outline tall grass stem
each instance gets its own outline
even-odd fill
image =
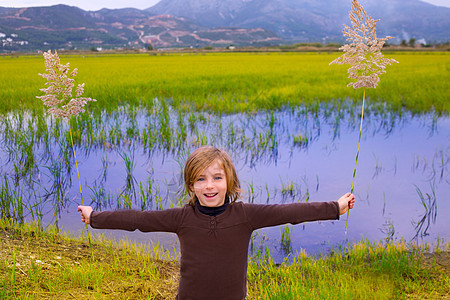
[[[76,166],[78,182],[79,184],[79,188],[81,200],[81,203],[84,207],[84,201],[82,191],[80,178],[78,165],[77,163],[77,159],[75,150],[74,145],[72,132],[71,128],[70,121],[68,122],[69,128],[69,130],[71,142],[74,158]]]
[[[363,95],[363,99],[361,116],[360,125],[359,136],[357,149],[355,161],[355,164],[353,172],[353,176],[352,180],[351,191],[350,191],[353,195],[355,177],[356,175],[356,170],[359,154],[360,145],[362,132],[363,119],[364,115],[365,101],[365,90],[364,88]],[[350,210],[348,210],[347,213],[345,229],[345,234],[347,234],[347,230],[349,215]]]
[[[78,180],[79,186],[80,195],[81,199],[81,204],[84,206],[83,194],[82,193],[81,183],[77,161],[76,154],[74,146],[73,137],[70,123],[70,119],[68,122],[71,142],[76,167]],[[91,250],[92,259],[94,258],[93,256],[93,252],[90,234],[86,223],[85,226],[87,232],[89,245]]]

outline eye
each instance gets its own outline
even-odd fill
[[[222,178],[222,176],[217,176],[216,175],[215,180],[221,180]]]
[[[197,181],[204,181],[204,178],[201,177],[196,180]]]

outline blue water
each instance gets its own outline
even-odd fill
[[[120,145],[110,141],[97,146],[84,141],[76,149],[85,204],[91,204],[94,192],[103,190],[102,203],[94,201],[93,206],[100,210],[123,208],[127,191],[134,209],[142,209],[140,184],[147,188],[149,180],[152,184],[152,194],[161,196],[163,208],[182,205],[182,172],[187,155],[201,143],[211,144],[226,149],[233,159],[244,191],[241,201],[257,203],[280,203],[336,200],[351,188],[359,130],[359,114],[347,112],[341,113],[324,108],[316,114],[303,112],[299,109],[253,114],[217,115],[205,113],[190,113],[198,118],[187,127],[185,139],[178,145],[145,148],[142,142],[132,136],[122,139]],[[289,247],[281,247],[281,226],[262,229],[254,234],[252,254],[267,247],[277,262],[294,255],[303,249],[311,256],[364,238],[371,241],[400,240],[422,244],[436,244],[438,239],[449,242],[450,236],[450,223],[448,219],[450,208],[450,118],[426,114],[421,116],[386,114],[381,116],[368,110],[365,117],[354,189],[357,202],[350,214],[347,234],[345,234],[345,215],[338,221],[323,221],[291,226],[291,242]],[[59,214],[55,215],[55,197],[50,191],[55,178],[48,169],[52,162],[61,162],[64,158],[57,145],[48,150],[37,142],[34,150],[36,169],[26,178],[35,180],[34,188],[42,196],[35,198],[28,196],[27,201],[31,204],[49,194],[44,210],[44,224],[56,224],[62,229],[78,235],[85,229],[75,208],[81,203],[75,168],[64,172],[63,193]],[[90,230],[117,240],[127,239],[141,243],[159,244],[172,251],[179,246],[175,234],[129,232],[105,230]],[[102,126],[109,132],[119,118],[123,135],[132,122],[141,131],[151,124],[161,137],[160,115],[137,111],[135,119],[129,120],[125,109],[121,116],[103,116]],[[2,174],[6,173],[11,180],[14,176],[14,160],[8,161],[12,148],[4,142],[0,152]],[[181,120],[171,110],[169,125],[174,136]],[[133,158],[135,166],[128,180],[124,157]],[[294,135],[308,138],[304,144],[294,144]],[[145,208],[156,209],[157,205],[154,200]],[[18,183],[22,189],[30,189],[30,184]],[[190,119],[188,114],[181,118],[187,125]],[[292,192],[283,192],[284,188],[293,185]],[[27,221],[33,217],[28,213]],[[426,204],[421,201],[420,192]]]

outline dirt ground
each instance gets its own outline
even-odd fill
[[[434,253],[425,253],[423,262],[424,266],[428,268],[434,265],[435,264],[445,272],[445,274],[449,275],[450,277],[450,251],[440,251],[442,252]]]

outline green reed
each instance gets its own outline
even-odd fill
[[[266,182],[265,186],[266,196],[266,204],[268,204],[270,200],[270,193],[268,184]]]
[[[133,182],[133,172],[136,166],[135,157],[135,149],[133,146],[129,153],[125,152],[126,151],[117,153],[119,154],[119,155],[123,160],[125,166],[126,174],[127,187],[131,187],[131,183]]]
[[[155,199],[155,209],[158,210],[163,210],[164,208],[163,204],[163,200],[161,196],[160,188],[158,185],[158,187],[154,193],[153,196],[154,201]]]
[[[302,179],[305,185],[305,190],[304,195],[302,200],[305,200],[303,201],[308,202],[310,199],[310,194],[309,185],[306,177],[305,175]],[[318,189],[318,184],[317,187]],[[317,192],[317,189],[316,190]]]
[[[104,186],[102,185],[98,185],[96,180],[95,179],[93,186],[88,186],[88,187],[91,192],[90,197],[91,201],[90,205],[96,210],[100,210],[102,207],[106,206],[108,198],[107,193]]]
[[[36,191],[33,187],[32,193],[34,194],[29,193],[28,199],[28,204],[25,204],[26,210],[30,213],[32,222],[36,223],[37,229],[40,231],[44,229],[43,224],[44,208],[46,204],[46,201],[43,201],[40,193],[36,192]],[[33,203],[30,199],[34,199]]]
[[[281,249],[285,255],[286,255],[292,252],[291,238],[292,232],[292,228],[291,226],[287,224],[288,225],[282,226],[280,228],[281,235],[281,239],[280,243]]]
[[[34,144],[35,143],[34,139],[34,135],[29,135],[29,136],[22,134],[19,130],[16,137],[16,144],[18,147],[18,156],[16,159],[20,168],[20,172],[22,175],[27,173],[35,168]]]
[[[393,222],[389,219],[387,219],[383,225],[383,227],[381,230],[382,233],[386,235],[386,236],[384,239],[385,243],[387,243],[388,244],[393,242],[394,241],[395,229]]]
[[[141,181],[140,184],[140,206],[141,210],[146,210],[150,209],[150,206],[153,200],[152,187],[152,180],[148,179],[150,180],[147,180],[147,185],[145,188],[144,185]]]
[[[50,189],[47,194],[49,195],[53,195],[55,202],[60,203],[64,203],[66,198],[65,194],[67,189],[71,182],[70,174],[63,171],[63,166],[61,161],[51,161],[50,165],[44,166],[49,172],[48,176],[51,183]]]
[[[14,187],[5,173],[2,178],[0,193],[0,218],[7,218],[21,223],[24,219],[24,211],[23,190],[18,187]]]
[[[126,190],[121,192],[118,197],[117,200],[118,207],[122,207],[124,208],[131,209],[132,207],[132,201],[133,195],[131,191],[127,188]]]
[[[255,197],[255,195],[254,184],[252,180],[249,184],[248,182],[248,187],[247,191],[248,195],[248,203],[254,203]]]
[[[296,189],[294,185],[294,182],[290,181],[286,184],[282,182],[281,187],[281,192],[284,198],[288,196],[291,198],[295,198],[296,194],[297,194]]]
[[[304,135],[299,134],[297,135],[292,135],[293,140],[293,144],[294,146],[303,147],[307,147],[309,142],[309,141],[308,137]]]

